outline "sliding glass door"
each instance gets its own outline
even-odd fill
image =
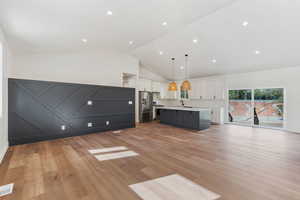
[[[252,98],[252,90],[250,89],[244,89],[242,90],[229,90],[229,117],[228,115],[229,122],[242,124],[247,125],[252,125]]]
[[[257,126],[278,128],[282,128],[283,127],[284,115],[284,89],[282,88],[268,88],[266,89],[255,89],[254,92],[254,125]]]
[[[278,128],[282,128],[284,124],[284,88],[263,88],[261,89],[253,89],[231,90],[228,91],[229,102],[228,107],[228,121],[231,123],[235,123],[243,125],[263,127]]]

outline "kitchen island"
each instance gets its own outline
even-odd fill
[[[160,123],[176,126],[176,127],[192,129],[197,130],[203,130],[209,128],[211,122],[210,121],[210,109],[208,108],[185,107],[159,107],[160,111]]]

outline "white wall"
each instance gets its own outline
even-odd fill
[[[293,68],[288,68],[271,70],[254,72],[247,73],[235,74],[223,76],[216,76],[211,78],[224,78],[226,91],[229,89],[265,88],[272,87],[281,87],[285,88],[285,103],[286,117],[285,129],[289,131],[298,132],[300,133],[300,125],[299,121],[300,117],[300,67],[291,67]],[[224,107],[227,114],[227,100],[221,101],[190,100],[189,100],[184,103],[189,106],[206,107]],[[175,106],[181,103],[177,100],[165,100],[162,102],[166,105],[170,105]],[[227,92],[225,92],[225,99],[227,99]],[[225,118],[228,116],[225,113]]]
[[[138,78],[139,70],[139,62],[137,59],[125,54],[109,51],[99,51],[64,53],[55,53],[27,55],[20,55],[13,57],[15,58],[13,64],[8,73],[10,78],[28,79],[37,80],[51,81],[75,83],[100,85],[117,86],[122,87],[122,73],[135,74]],[[136,95],[136,103],[138,99]],[[136,113],[136,117],[138,120],[138,116]]]
[[[16,56],[13,65],[9,70],[9,77],[14,78],[40,80],[63,82],[77,83],[101,85],[120,86],[122,82],[121,79],[122,73],[129,73],[138,75],[139,66],[138,65],[138,60],[130,56],[116,52],[104,51],[94,51],[90,52],[70,53],[65,53],[24,55],[20,55]]]
[[[8,46],[5,40],[4,35],[0,27],[0,42],[2,43],[3,47],[3,59],[4,63],[3,68],[1,74],[2,72],[1,84],[2,94],[0,98],[1,98],[2,104],[2,114],[0,117],[0,164],[6,152],[8,147],[8,138],[7,119],[7,69],[10,64],[11,59],[11,55],[9,51]]]
[[[151,71],[147,69],[142,65],[140,65],[139,68],[139,78],[141,78],[155,81],[162,82],[166,82],[169,80],[167,80],[163,77],[159,75],[158,74]]]

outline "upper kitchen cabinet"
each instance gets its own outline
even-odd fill
[[[224,99],[224,86],[225,84],[223,80],[219,79],[192,79],[190,80],[192,88],[191,89],[189,92],[189,99],[193,99],[212,100],[220,100]]]
[[[162,83],[160,87],[160,98],[163,99],[168,99],[169,98],[168,95],[169,91],[168,90],[168,83]]]
[[[224,99],[224,86],[225,84],[223,80],[221,79],[208,79],[203,82],[204,86],[205,89],[203,89],[204,95],[204,99],[211,100],[220,100]]]
[[[208,90],[206,80],[200,79],[198,81],[199,97],[200,99],[204,99],[207,98],[207,92]]]
[[[200,81],[199,79],[192,79],[190,80],[191,86],[192,87],[189,93],[189,98],[192,99],[200,99],[201,88]]]
[[[152,86],[152,92],[161,92],[161,83],[160,82],[152,81],[151,88]]]
[[[205,80],[205,86],[206,90],[204,95],[204,99],[209,100],[215,100],[216,98],[216,80],[212,80],[208,79],[209,80]]]
[[[161,99],[177,99],[178,95],[178,92],[176,91],[169,91],[168,88],[169,83],[161,83],[160,86],[160,95]]]
[[[207,86],[211,84],[207,84],[207,80],[201,79],[192,79],[190,80],[191,84],[191,90],[189,92],[190,99],[210,99],[211,94],[212,92],[208,90],[212,89]]]
[[[139,79],[138,82],[138,90],[141,91],[152,91],[152,85],[151,80],[143,79]]]
[[[225,80],[223,79],[218,79],[217,81],[216,79],[215,88],[215,96],[217,100],[224,100],[225,98]]]

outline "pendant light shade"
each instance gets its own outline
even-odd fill
[[[184,81],[183,82],[181,86],[181,88],[184,92],[185,91],[191,90],[191,83],[187,80],[188,76],[187,67],[188,63],[187,65],[188,55],[187,53],[185,56],[185,64],[186,76],[186,80]]]
[[[171,91],[177,91],[177,86],[176,82],[172,81],[174,82],[169,83],[169,85],[168,90]]]
[[[171,91],[177,91],[177,85],[175,81],[173,81],[169,83],[168,90]],[[173,75],[174,77],[174,64],[175,58],[170,59],[172,60],[172,65]]]
[[[187,80],[186,80],[182,83],[182,87],[181,85],[183,91],[186,91],[191,90],[191,83]]]

